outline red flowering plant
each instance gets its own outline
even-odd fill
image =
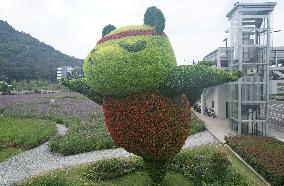
[[[226,137],[225,139],[227,144],[233,149],[247,162],[259,173],[265,178],[273,185],[284,185],[284,142],[280,141],[275,138],[271,137],[257,136],[237,136],[235,137]]]
[[[97,103],[102,105],[105,118],[105,123],[113,140],[117,145],[121,146],[130,152],[143,157],[145,163],[150,175],[154,182],[161,182],[166,174],[167,162],[180,151],[189,133],[191,124],[191,117],[190,108],[201,94],[203,89],[212,86],[236,80],[240,77],[241,73],[228,72],[207,66],[203,64],[190,66],[177,66],[175,55],[168,38],[164,33],[165,21],[163,13],[157,7],[149,7],[144,16],[144,25],[134,26],[129,26],[116,29],[113,25],[107,25],[103,30],[102,37],[98,42],[96,46],[89,54],[84,61],[84,80],[62,81],[66,86],[85,95]]]

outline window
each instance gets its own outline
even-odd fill
[[[212,108],[214,108],[214,101],[212,101]]]

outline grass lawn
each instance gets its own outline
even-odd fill
[[[21,152],[35,147],[41,144],[49,139],[55,134],[57,130],[55,125],[50,124],[50,122],[42,121],[31,119],[20,119],[5,117],[0,117],[0,162],[8,158]]]
[[[231,163],[228,168],[228,176],[224,185],[253,185],[260,186],[265,185],[257,176],[240,161],[225,147],[221,145],[205,145],[207,146],[198,147],[193,149],[185,150],[178,154],[169,167],[169,170],[162,184],[166,186],[175,185],[183,186],[194,185],[192,178],[200,176],[199,172],[205,171],[205,175],[211,176],[216,174],[206,170],[207,163],[203,164],[204,159],[206,163],[214,153],[215,152],[227,152],[227,157]],[[142,169],[133,170],[125,174],[119,174],[123,170],[113,163],[113,165],[118,168],[116,172],[111,166],[105,169],[101,168],[96,170],[101,171],[100,175],[106,177],[115,174],[119,176],[112,179],[93,179],[89,176],[91,171],[96,164],[100,164],[106,166],[104,159],[103,161],[71,167],[64,169],[60,169],[37,176],[19,185],[26,186],[31,185],[35,186],[44,185],[66,185],[70,186],[81,185],[100,185],[111,186],[116,185],[120,186],[129,185],[151,185],[153,184],[147,173]],[[130,170],[135,166],[127,165],[125,166]],[[129,160],[134,158],[128,158],[121,161],[129,162]],[[181,168],[187,171],[176,171]],[[215,185],[221,185],[219,184],[215,182]],[[108,170],[112,172],[104,172]],[[212,186],[212,183],[207,183]],[[201,162],[197,161],[201,160]]]

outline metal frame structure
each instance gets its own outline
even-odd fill
[[[271,47],[271,35],[272,31],[271,20],[271,14],[276,4],[277,3],[271,2],[266,3],[235,3],[233,9],[226,15],[230,22],[230,45],[228,53],[229,59],[228,70],[237,70],[244,71],[245,75],[236,82],[230,83],[230,117],[232,130],[239,135],[269,135],[268,126],[267,122],[268,118],[269,87],[269,58]]]

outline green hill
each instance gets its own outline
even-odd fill
[[[56,81],[56,68],[60,66],[82,66],[82,60],[77,58],[66,55],[55,49],[51,46],[47,45],[28,34],[16,30],[11,26],[7,22],[0,20],[0,80],[28,80],[40,80]]]

